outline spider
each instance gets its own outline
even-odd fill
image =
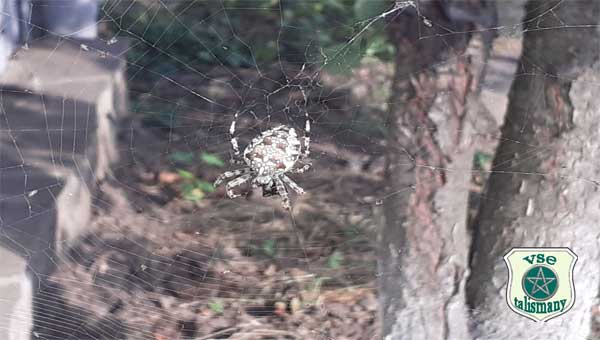
[[[304,190],[290,178],[285,173],[304,173],[313,165],[305,160],[310,155],[310,121],[307,113],[305,112],[306,119],[302,144],[293,127],[281,125],[262,132],[259,136],[252,139],[251,143],[244,149],[241,160],[237,137],[234,137],[235,129],[238,113],[236,113],[230,127],[231,143],[233,151],[232,164],[246,164],[244,168],[232,171],[228,171],[220,175],[214,183],[216,187],[227,179],[234,178],[226,183],[226,192],[229,198],[233,199],[242,195],[234,193],[233,189],[251,180],[252,187],[262,187],[263,197],[277,195],[281,196],[283,207],[287,210],[291,208],[286,184],[298,194],[304,194]],[[301,161],[305,164],[300,167],[295,166]]]

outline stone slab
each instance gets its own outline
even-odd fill
[[[31,311],[33,307],[33,290],[31,285],[31,281],[27,275],[26,264],[26,260],[12,252],[0,246],[0,258],[2,258],[2,269],[0,277],[0,339],[17,340],[26,340],[30,339],[29,333],[24,330],[32,329],[33,323],[33,319]]]
[[[99,41],[84,42],[54,38],[44,38],[17,52],[0,78],[0,257],[8,259],[0,264],[0,339],[29,339],[32,323],[32,312],[35,301],[35,287],[52,272],[61,250],[86,230],[91,213],[91,201],[96,182],[105,177],[112,162],[116,161],[115,124],[126,111],[125,56],[127,41],[110,44]]]

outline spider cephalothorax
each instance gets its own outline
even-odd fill
[[[240,153],[237,139],[234,135],[237,113],[230,127],[231,143],[234,154],[233,164],[246,164],[245,168],[226,172],[219,176],[215,182],[216,187],[228,178],[235,178],[226,184],[227,197],[234,198],[241,195],[233,193],[233,188],[250,181],[253,187],[262,187],[263,196],[281,195],[284,208],[290,209],[290,205],[286,185],[293,189],[297,194],[303,194],[304,190],[285,174],[288,173],[302,173],[309,169],[312,164],[305,162],[303,166],[297,167],[298,163],[309,156],[310,134],[310,123],[307,116],[302,144],[294,128],[282,125],[276,127],[263,132],[252,140],[250,144],[246,147],[240,160]]]

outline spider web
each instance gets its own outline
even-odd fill
[[[112,0],[101,3],[98,26],[105,44],[128,41],[127,54],[110,56],[126,63],[130,114],[117,123],[119,160],[92,194],[93,216],[75,242],[61,240],[61,253],[54,256],[51,244],[26,253],[28,259],[46,258],[57,267],[50,273],[34,272],[35,339],[362,339],[378,337],[376,278],[379,274],[375,255],[379,208],[386,198],[383,184],[385,140],[393,66],[372,43],[387,27],[389,19],[419,6],[410,2],[384,7],[362,18],[303,24],[306,15],[289,1],[128,1]],[[291,176],[307,193],[301,197],[290,191],[293,211],[283,210],[280,197],[261,197],[261,191],[243,185],[235,189],[245,195],[231,201],[222,189],[209,186],[220,173],[240,167],[228,164],[232,154],[228,129],[236,112],[240,113],[236,132],[242,150],[255,135],[281,123],[303,131],[305,109],[311,118],[311,159],[314,167],[304,174]],[[489,61],[489,68],[499,67],[498,76],[485,84],[484,97],[499,109],[491,115],[496,127],[502,121],[507,93],[519,52],[520,14],[505,9],[500,12],[502,25],[490,29],[500,31],[504,44]],[[56,214],[56,210],[36,201],[41,195],[52,196],[65,185],[58,177],[38,186],[26,182],[14,196],[27,202],[27,213],[13,221],[0,221],[3,228],[16,228],[21,222]],[[69,140],[73,134],[89,132],[85,120],[76,119],[69,131],[51,122],[33,131],[59,137],[61,153],[51,155],[51,165],[64,165],[66,153],[79,147]],[[2,142],[8,141],[17,154],[28,145],[21,135],[25,130],[8,123],[8,118],[1,124]],[[55,99],[37,98],[48,111],[55,110],[64,123],[71,98],[66,95]],[[27,175],[36,168],[22,157],[0,171],[17,170]],[[74,43],[80,51],[104,52],[88,44],[64,37],[54,44],[57,50],[65,40]],[[492,138],[483,151],[491,153],[498,140]],[[315,12],[327,2],[307,2]],[[393,195],[409,195],[410,187],[398,189]],[[342,38],[337,46],[320,36]],[[422,17],[419,25],[437,25],[429,19]],[[30,94],[23,89],[10,89],[10,94]],[[343,2],[331,1],[342,9],[351,6]],[[418,27],[422,39],[447,39],[425,36]],[[470,33],[448,31],[448,36]],[[543,152],[532,145],[530,153]],[[473,179],[481,186],[483,178]]]

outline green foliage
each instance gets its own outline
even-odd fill
[[[212,183],[200,179],[190,171],[182,169],[177,169],[177,173],[182,180],[180,184],[180,189],[183,196],[186,200],[197,202],[203,199],[207,193],[214,192],[215,189]],[[192,152],[174,152],[168,156],[170,160],[183,165],[193,165],[195,158],[195,154]],[[200,156],[200,160],[210,166],[220,167],[224,166],[224,162],[217,156],[209,153],[203,152]]]
[[[218,314],[223,314],[224,312],[224,306],[222,301],[218,299],[215,299],[208,303],[209,308],[215,313]]]
[[[195,180],[195,178],[196,178],[194,174],[186,170],[178,169],[178,173],[181,178],[188,181],[191,180]]]
[[[116,34],[132,38],[136,43],[128,54],[128,60],[131,64],[129,68],[133,75],[141,68],[148,74],[169,76],[181,70],[196,72],[201,64],[221,64],[237,67],[252,67],[255,62],[250,50],[240,38],[230,29],[242,26],[244,20],[240,14],[228,16],[223,9],[222,4],[226,7],[233,2],[197,1],[191,6],[189,1],[170,1],[160,2],[150,1],[120,2],[116,0],[107,0],[113,4],[110,17],[119,19],[112,22],[111,29]]]
[[[386,37],[383,28],[383,21],[376,22],[365,30],[372,20],[391,7],[392,2],[388,0],[352,0],[348,1],[334,0],[329,0],[316,3],[309,1],[283,1],[282,3],[287,5],[284,11],[284,26],[281,43],[294,56],[302,56],[303,58],[296,60],[284,54],[285,59],[299,62],[308,61],[324,64],[327,71],[335,73],[347,73],[357,66],[368,50],[372,56],[389,58],[384,51],[388,50],[387,46],[381,46]],[[377,41],[378,45],[373,45],[371,41]]]
[[[354,68],[360,65],[362,59],[366,52],[366,45],[358,45],[354,43],[350,45],[344,44],[339,44],[330,48],[322,50],[326,61],[325,69],[330,72],[336,74],[347,74]],[[365,42],[361,38],[360,42]]]
[[[224,167],[225,163],[216,155],[209,153],[203,152],[200,157],[200,158],[205,164],[216,167]]]
[[[395,51],[394,48],[387,40],[383,35],[374,35],[370,40],[368,46],[365,51],[365,56],[379,58],[377,59],[389,61],[393,59]]]
[[[476,169],[489,169],[493,160],[493,155],[488,153],[480,152],[479,151],[475,153],[474,161]]]
[[[196,183],[195,182],[197,188],[205,192],[210,193],[214,191],[215,190],[213,184],[209,182],[200,180],[197,180]]]
[[[337,269],[341,267],[343,260],[343,255],[341,251],[337,250],[336,249],[329,257],[327,263],[328,261],[328,266],[332,269]]]
[[[345,72],[357,65],[365,54],[381,58],[388,58],[391,46],[386,43],[383,20],[362,31],[370,21],[391,7],[392,0],[333,0],[311,1],[285,0],[234,0],[212,1],[168,1],[160,2],[141,0],[132,3],[115,0],[105,0],[111,4],[104,7],[110,8],[111,30],[114,34],[131,37],[135,42],[128,55],[131,73],[137,73],[141,67],[145,76],[169,76],[179,71],[198,72],[205,66],[222,65],[229,67],[257,67],[275,62],[278,58],[292,62],[327,63],[333,72]],[[349,46],[348,42],[360,32],[360,36]]]
[[[206,193],[210,193],[214,191],[214,187],[213,184],[203,180],[198,179],[192,172],[186,170],[178,169],[178,175],[182,178],[182,182],[180,185],[180,189],[185,199],[196,202],[201,200],[205,197]]]
[[[185,199],[190,201],[197,202],[201,200],[205,197],[205,192],[203,191],[199,188],[189,184],[183,184],[182,187],[183,196]]]
[[[271,239],[264,241],[261,248],[265,254],[272,257],[273,256],[276,254],[276,244],[275,240]]]
[[[174,106],[166,104],[163,102],[157,102],[142,100],[138,98],[133,98],[131,102],[131,111],[143,115],[143,123],[153,127],[161,127],[168,128],[174,124],[176,124],[176,116],[174,112]]]
[[[357,20],[367,20],[373,18],[386,11],[390,6],[390,1],[382,0],[356,0],[353,7],[354,13]]]

